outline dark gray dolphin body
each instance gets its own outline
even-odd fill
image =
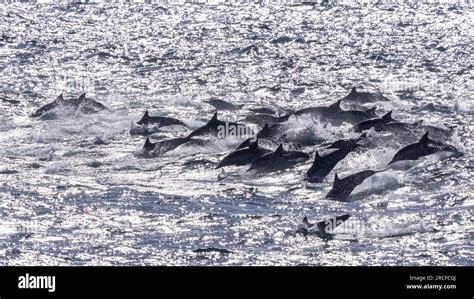
[[[293,114],[298,115],[308,114],[314,117],[318,117],[323,119],[327,118],[340,111],[342,111],[340,106],[341,100],[338,101],[328,106],[316,107],[309,107],[298,110]]]
[[[364,111],[356,110],[342,110],[335,113],[329,116],[328,120],[331,124],[336,125],[340,125],[345,122],[352,124],[357,124],[361,122],[369,119],[376,118],[377,116],[375,112],[377,108],[372,108]]]
[[[399,150],[394,156],[389,165],[396,162],[404,160],[416,160],[424,156],[430,155],[440,151],[449,151],[459,153],[459,151],[454,147],[435,140],[429,139],[428,134],[430,133],[426,132],[423,136],[418,142],[408,145]]]
[[[248,171],[252,170],[265,171],[269,172],[281,170],[291,167],[308,159],[309,159],[309,155],[305,153],[296,151],[284,151],[282,143],[274,152],[266,154],[254,161]]]
[[[239,110],[244,106],[243,104],[237,105],[223,100],[217,99],[212,99],[203,101],[211,105],[217,109],[218,110],[231,110],[231,111],[235,110]]]
[[[226,127],[224,126],[231,126],[238,127],[242,126],[245,127],[244,125],[236,123],[222,121],[217,119],[217,112],[216,112],[211,119],[207,124],[195,130],[188,135],[188,137],[193,137],[198,136],[209,135],[207,134],[217,135],[217,132],[220,126]]]
[[[328,145],[326,148],[332,148],[339,149],[341,148],[354,146],[356,144],[364,138],[366,138],[367,134],[364,132],[357,138],[345,139],[341,139],[334,142]]]
[[[417,121],[419,122],[412,123],[396,122],[382,123],[378,125],[374,126],[374,130],[380,132],[389,132],[393,134],[413,133],[414,132],[419,128],[421,127],[422,123],[422,121]]]
[[[143,147],[142,152],[143,156],[149,158],[154,157],[158,157],[184,144],[191,145],[204,145],[207,141],[200,139],[193,139],[189,137],[177,137],[179,138],[174,138],[162,141],[155,143],[150,142],[149,138],[147,138]]]
[[[175,138],[167,140],[165,140],[155,143],[151,143],[149,139],[150,138],[147,138],[142,150],[143,155],[147,157],[156,157],[160,156],[169,151],[170,151],[187,142],[191,139],[186,137],[184,138]]]
[[[280,116],[271,115],[267,114],[253,114],[253,115],[246,116],[244,120],[251,123],[257,124],[262,127],[266,125],[274,125],[274,124],[286,121],[289,119],[290,115]]]
[[[334,235],[333,230],[347,220],[352,216],[348,214],[344,214],[342,215],[336,216],[332,218],[315,223],[310,223],[306,217],[304,217],[302,223],[298,228],[296,232],[305,235],[315,235],[323,239],[328,240],[332,239]]]
[[[357,91],[355,87],[353,87],[350,93],[342,99],[344,101],[362,103],[360,104],[366,103],[382,101],[389,101],[389,99],[384,96],[380,93],[360,92]]]
[[[319,155],[318,151],[316,151],[314,161],[312,165],[306,174],[307,181],[314,183],[318,182],[322,182],[324,178],[328,175],[337,164],[338,162],[342,160],[359,145],[354,144],[348,147],[344,147],[324,156]]]
[[[398,122],[392,118],[391,115],[392,111],[390,111],[380,118],[375,118],[363,121],[357,124],[352,129],[356,132],[361,132],[365,130],[368,130],[372,128],[377,128],[385,124],[392,122]]]
[[[85,92],[77,98],[68,99],[64,99],[62,94],[52,102],[45,105],[40,108],[31,115],[33,117],[39,117],[48,112],[52,111],[57,108],[67,108],[75,110],[73,111],[78,111],[85,114],[89,114],[96,113],[102,110],[108,109],[102,104],[92,99],[86,97]]]
[[[251,164],[259,158],[268,153],[272,151],[258,146],[258,139],[253,143],[251,143],[249,147],[236,150],[225,157],[223,159],[216,168],[219,168],[225,166],[235,165],[240,166],[244,165]]]
[[[276,124],[269,126],[268,124],[264,125],[264,126],[258,134],[257,132],[257,138],[260,139],[264,139],[269,140],[275,142],[283,135],[286,130],[286,126],[280,123],[276,123]],[[251,139],[247,139],[240,145],[239,145],[238,149],[242,148],[247,147],[250,145]]]
[[[289,109],[282,108],[273,106],[267,106],[263,107],[255,108],[248,109],[251,111],[255,113],[261,114],[274,115],[282,116],[285,115],[290,115],[294,112]]]
[[[335,176],[333,186],[332,188],[326,196],[326,198],[334,199],[339,200],[344,200],[348,198],[352,191],[366,179],[371,176],[377,173],[379,171],[368,170],[358,172],[341,179],[338,176],[336,172]]]
[[[148,125],[157,124],[161,127],[175,125],[179,125],[186,126],[183,122],[177,119],[171,117],[153,116],[149,116],[149,115],[148,111],[146,111],[143,116],[137,123],[139,125]]]

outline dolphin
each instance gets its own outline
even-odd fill
[[[459,154],[459,151],[454,147],[435,140],[429,139],[427,131],[418,142],[410,144],[404,147],[398,151],[388,165],[399,161],[406,160],[416,160],[422,157],[430,155],[440,151],[451,151]]]
[[[340,225],[352,216],[349,214],[342,214],[344,215],[339,215],[326,220],[321,221],[316,223],[310,223],[306,217],[304,217],[296,232],[296,233],[300,233],[304,235],[315,235],[323,239],[328,240],[332,239],[334,235],[333,230]]]
[[[340,111],[341,111],[341,109],[340,105],[342,100],[340,100],[328,106],[316,107],[309,107],[298,110],[293,114],[297,115],[309,114],[312,116],[322,118],[326,118]]]
[[[380,93],[360,92],[357,91],[355,87],[353,87],[349,94],[341,99],[344,101],[350,102],[365,103],[383,101],[390,101],[389,99],[384,96]]]
[[[269,171],[269,172],[281,170],[291,167],[301,162],[305,161],[309,159],[309,155],[305,153],[296,151],[285,151],[281,143],[278,148],[273,152],[264,155],[254,161],[248,171],[254,170],[263,171]]]
[[[357,138],[345,139],[341,139],[334,142],[328,145],[326,148],[333,148],[338,149],[352,146],[356,144],[364,138],[368,137],[367,136],[366,132],[364,132]]]
[[[248,109],[251,111],[255,113],[261,114],[274,115],[281,116],[286,115],[290,115],[294,112],[292,110],[284,108],[282,108],[274,106],[265,106],[263,107],[254,108]]]
[[[333,187],[326,196],[326,198],[334,199],[339,200],[346,200],[354,189],[364,181],[364,180],[381,171],[366,170],[364,171],[358,172],[350,175],[344,178],[340,179],[336,173],[334,178]]]
[[[286,121],[289,119],[290,115],[278,116],[266,114],[253,114],[253,115],[246,116],[244,120],[248,122],[256,124],[263,127],[266,124],[270,125],[274,125],[274,124]]]
[[[57,108],[63,107],[64,108],[71,108],[82,113],[88,114],[95,113],[99,112],[99,111],[107,109],[104,105],[96,101],[86,97],[85,92],[77,98],[68,99],[64,99],[62,94],[57,97],[54,101],[43,106],[34,112],[31,116],[34,117],[39,117],[48,112],[52,111]]]
[[[328,120],[331,124],[336,125],[340,125],[345,122],[352,124],[357,124],[361,122],[370,119],[378,117],[375,112],[376,108],[375,107],[364,111],[356,110],[342,110],[335,113],[329,116]]]
[[[57,107],[58,106],[67,104],[66,103],[66,102],[62,94],[58,96],[54,101],[43,106],[34,112],[31,116],[34,117],[38,117],[45,113],[50,111]]]
[[[143,147],[142,152],[144,156],[149,157],[156,157],[160,156],[169,151],[170,151],[187,142],[190,141],[190,138],[185,137],[183,138],[176,138],[165,140],[155,143],[150,142],[149,138],[147,138]]]
[[[183,122],[177,119],[170,117],[166,117],[158,116],[150,117],[148,111],[145,111],[144,115],[143,116],[137,123],[138,125],[142,125],[157,124],[161,127],[175,125],[180,125],[185,126],[187,125]]]
[[[262,156],[269,153],[271,151],[264,148],[258,146],[258,138],[255,142],[251,143],[249,147],[237,150],[231,153],[225,157],[223,159],[216,168],[220,168],[224,166],[235,165],[242,166],[240,165],[252,164],[256,160]]]
[[[197,136],[201,136],[210,134],[217,135],[219,128],[225,128],[227,124],[230,128],[230,126],[236,127],[235,128],[244,126],[244,125],[236,123],[231,122],[227,122],[219,120],[217,116],[217,112],[216,112],[211,119],[207,124],[195,130],[188,135],[189,138]]]
[[[92,99],[86,97],[86,93],[83,93],[75,102],[75,106],[76,104],[79,109],[78,110],[82,113],[89,114],[96,113],[103,110],[107,110],[107,107],[103,105],[103,104]]]
[[[390,111],[380,118],[375,118],[363,121],[357,124],[352,129],[356,132],[361,132],[365,130],[368,130],[372,128],[376,128],[381,126],[384,124],[392,122],[398,122],[392,118],[391,115],[392,111]]]
[[[307,180],[312,183],[321,182],[331,171],[335,167],[339,161],[343,160],[348,154],[358,147],[358,144],[354,144],[349,146],[344,147],[324,156],[319,155],[318,151],[316,151],[314,161],[312,165],[306,174]]]
[[[378,125],[374,127],[374,130],[380,132],[389,132],[393,134],[397,134],[406,133],[406,132],[410,133],[422,126],[422,120],[413,123],[395,122],[383,123]]]
[[[244,104],[237,105],[223,100],[213,98],[213,99],[203,101],[211,105],[217,109],[218,110],[229,110],[234,111],[232,110],[237,110],[241,109],[244,105]]]
[[[266,123],[263,128],[257,133],[256,138],[260,139],[264,139],[276,142],[281,135],[285,132],[286,128],[287,127],[281,124],[282,123],[278,123],[271,126],[270,126]],[[237,149],[243,148],[249,146],[253,138],[249,138],[239,145]]]
[[[158,157],[184,144],[190,145],[192,144],[199,145],[203,145],[206,143],[205,140],[199,139],[195,139],[188,137],[179,137],[165,140],[155,143],[150,142],[149,138],[147,138],[144,145],[142,149],[142,153],[144,157],[148,157],[149,158],[154,157]]]

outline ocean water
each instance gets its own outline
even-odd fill
[[[462,1],[378,3],[368,1],[320,4],[249,2],[104,2],[86,3],[37,1],[41,3],[3,3],[0,10],[0,265],[474,265],[473,198],[474,184],[473,93],[474,29],[472,4]],[[399,168],[390,168],[358,185],[350,202],[339,202],[325,199],[336,172],[342,176],[366,169],[384,169],[397,150],[410,142],[390,139],[376,147],[348,155],[319,186],[302,180],[313,159],[286,171],[257,176],[246,171],[246,167],[215,169],[218,162],[235,147],[235,142],[220,141],[204,146],[180,147],[156,159],[143,159],[139,154],[146,137],[129,134],[133,123],[148,109],[151,115],[168,115],[183,120],[193,129],[207,122],[215,109],[203,101],[214,97],[245,106],[237,111],[219,113],[219,119],[237,121],[253,113],[249,109],[271,104],[293,109],[330,104],[348,94],[353,85],[364,91],[382,92],[391,102],[368,103],[367,108],[376,106],[380,114],[392,109],[394,118],[409,122],[422,120],[427,124],[453,129],[453,136],[446,142],[461,150],[464,156],[433,155]],[[51,118],[31,118],[30,113],[61,95],[75,97],[84,92],[110,109],[93,115],[59,113]],[[346,222],[360,229],[337,232],[330,241],[295,233],[304,215],[313,222],[348,212],[353,216]],[[354,135],[347,126],[327,126],[309,119],[289,119],[295,129],[309,128],[319,138],[328,142]],[[184,135],[191,131],[182,127],[168,127],[151,136],[155,141]],[[300,149],[312,155],[318,145]],[[432,103],[436,109],[422,109]]]

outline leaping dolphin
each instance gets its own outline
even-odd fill
[[[324,156],[319,155],[318,151],[316,151],[314,161],[310,169],[307,171],[306,176],[307,180],[312,183],[322,182],[325,177],[331,172],[333,168],[351,152],[358,147],[358,144],[354,144],[349,146],[344,147]]]
[[[371,102],[384,101],[390,101],[389,99],[384,96],[380,93],[360,92],[357,91],[355,87],[353,87],[349,94],[342,99],[343,100],[349,102],[367,103]]]
[[[249,147],[236,150],[225,157],[223,159],[216,168],[220,168],[224,166],[236,165],[239,166],[249,164],[251,164],[259,158],[266,154],[270,153],[270,150],[258,146],[258,138],[255,142],[251,143]]]
[[[263,171],[267,171],[269,172],[283,170],[305,161],[309,159],[309,155],[305,153],[296,151],[285,151],[281,143],[278,148],[273,152],[266,154],[254,161],[248,171],[254,170]]]
[[[356,132],[361,132],[365,130],[368,130],[375,127],[378,127],[384,124],[392,122],[398,122],[391,117],[392,111],[390,111],[380,118],[375,118],[363,121],[357,124],[352,129]]]
[[[180,125],[185,126],[187,125],[183,122],[177,119],[171,117],[155,116],[149,116],[149,112],[147,111],[146,110],[143,116],[137,123],[139,125],[148,125],[157,124],[161,127],[175,125]]]
[[[323,119],[327,118],[336,113],[340,111],[342,111],[340,106],[341,100],[338,101],[328,106],[316,107],[309,107],[298,110],[293,114],[298,115],[308,114],[314,117],[318,117]]]
[[[315,235],[323,239],[328,240],[332,239],[334,235],[333,230],[352,216],[348,214],[344,214],[342,215],[336,216],[332,218],[315,223],[310,223],[306,217],[304,217],[301,224],[298,228],[296,232],[305,235]]]
[[[331,124],[336,125],[340,125],[345,122],[352,124],[357,124],[361,122],[370,119],[378,117],[375,112],[376,108],[375,107],[364,111],[356,110],[342,110],[335,113],[329,116],[328,120]]]
[[[430,133],[426,132],[423,136],[418,142],[408,145],[399,150],[394,156],[389,165],[396,162],[404,160],[416,160],[424,156],[430,155],[440,151],[451,151],[456,153],[460,152],[454,147],[435,140],[429,139],[428,134]]]
[[[333,148],[338,149],[346,147],[350,147],[356,144],[364,138],[368,137],[366,132],[364,132],[357,138],[345,139],[341,139],[331,143],[325,148]]]
[[[79,112],[87,114],[96,113],[102,110],[108,109],[102,104],[96,101],[86,97],[85,92],[77,98],[68,99],[64,99],[62,94],[57,97],[54,101],[43,106],[34,112],[31,116],[34,117],[39,117],[46,113],[51,111],[57,108],[71,108],[75,111],[79,111]]]
[[[246,116],[244,120],[248,122],[256,124],[262,127],[265,125],[274,125],[274,124],[286,121],[289,119],[290,115],[278,116],[266,114],[254,114],[252,115]]]
[[[229,102],[223,100],[212,98],[214,99],[205,100],[203,101],[211,105],[217,109],[218,110],[229,110],[234,111],[232,110],[237,110],[241,109],[244,105],[245,104],[233,104]]]
[[[364,180],[380,171],[367,170],[359,172],[350,175],[344,178],[340,179],[336,172],[334,179],[333,187],[326,196],[326,198],[338,200],[346,200],[355,188],[363,182]]]
[[[228,127],[235,127],[233,128],[245,127],[245,125],[231,122],[227,122],[219,120],[217,116],[217,112],[216,112],[211,119],[207,124],[195,130],[188,135],[189,138],[197,136],[201,136],[209,134],[216,135],[217,135],[218,131],[221,127],[221,129]]]

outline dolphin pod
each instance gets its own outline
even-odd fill
[[[327,106],[308,107],[297,110],[287,109],[269,105],[261,107],[248,108],[242,104],[235,104],[219,99],[212,99],[205,101],[218,111],[234,111],[246,109],[253,113],[244,118],[241,123],[220,120],[216,111],[206,124],[194,130],[190,130],[189,126],[183,121],[169,116],[150,116],[147,110],[135,124],[145,128],[142,134],[149,135],[157,131],[147,130],[149,126],[163,127],[179,125],[189,132],[182,136],[153,142],[148,135],[141,151],[143,158],[157,158],[184,145],[203,145],[209,142],[208,137],[219,138],[219,130],[224,127],[239,127],[248,128],[247,123],[257,124],[261,129],[253,138],[248,136],[233,150],[228,153],[217,163],[216,168],[247,166],[250,173],[273,173],[279,171],[285,171],[309,160],[310,156],[309,151],[314,152],[314,161],[304,174],[304,179],[311,183],[323,183],[337,165],[349,155],[355,155],[373,141],[373,132],[401,136],[405,144],[411,139],[406,136],[423,136],[416,142],[405,145],[397,151],[387,166],[401,161],[414,160],[443,151],[462,154],[454,147],[444,142],[452,135],[453,129],[445,129],[424,124],[420,121],[406,123],[392,118],[392,111],[388,111],[382,117],[373,103],[390,101],[380,93],[360,92],[354,86],[349,94]],[[107,110],[104,105],[82,94],[77,98],[65,98],[61,95],[51,102],[37,109],[31,116],[41,117],[60,108],[65,108],[69,111],[87,114]],[[356,187],[372,176],[385,170],[366,169],[341,177],[335,172],[331,188],[324,198],[331,200],[347,201]],[[311,135],[317,127],[306,126],[302,129],[296,129],[291,126],[293,120],[300,117],[324,124],[323,130],[328,124],[338,126],[345,123],[351,125],[354,133],[360,133],[358,137],[346,138],[327,143],[324,139],[315,138]],[[313,234],[325,239],[333,238],[333,229],[350,218],[350,214],[343,214],[333,218],[333,225],[328,228],[328,221],[321,221],[313,224],[305,217],[299,231],[304,234]],[[308,147],[321,146],[319,150],[313,149],[308,151]],[[342,105],[359,108],[343,109]],[[291,145],[296,146],[297,150],[290,149]],[[328,153],[320,155],[321,150]],[[362,105],[371,104],[370,108]],[[428,135],[436,137],[432,140]]]

